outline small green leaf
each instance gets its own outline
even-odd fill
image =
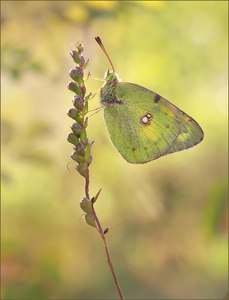
[[[76,115],[75,119],[77,123],[82,124],[83,124],[84,118],[84,117],[80,112]]]
[[[83,143],[85,141],[87,137],[86,130],[87,129],[83,128],[80,134],[80,138]]]
[[[98,198],[100,193],[102,189],[103,188],[101,188],[96,195],[96,196],[91,199],[92,204],[94,204]]]
[[[84,114],[87,114],[88,110],[88,103],[86,100],[84,107],[82,111]]]
[[[87,59],[87,60],[84,64],[83,69],[86,69],[87,68],[89,63],[89,59]]]
[[[88,160],[91,154],[91,145],[92,144],[88,143],[86,148],[85,151],[85,159]]]

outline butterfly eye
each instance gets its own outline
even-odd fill
[[[115,73],[111,73],[109,74],[107,79],[109,80],[107,81],[113,81],[116,77]]]
[[[151,121],[153,117],[151,113],[148,113],[140,117],[140,123],[146,126],[151,124]]]

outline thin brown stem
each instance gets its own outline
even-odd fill
[[[117,289],[120,299],[120,300],[124,300],[124,298],[121,287],[118,280],[115,270],[112,260],[109,250],[104,232],[104,231],[96,213],[94,206],[93,204],[92,207],[92,213],[95,219],[96,225],[97,225],[97,229],[103,241],[104,246],[107,258],[107,262],[109,266],[111,272]]]
[[[95,220],[95,221],[97,228],[98,231],[102,239],[104,245],[105,251],[107,258],[107,262],[109,266],[113,279],[119,295],[120,300],[124,300],[124,298],[121,287],[118,280],[115,270],[112,260],[109,250],[104,232],[104,230],[95,211],[94,205],[92,202],[92,214]],[[90,199],[89,194],[89,168],[87,171],[87,174],[85,178],[86,182],[85,183],[85,193],[87,198]]]
[[[86,198],[90,199],[89,192],[89,181],[90,183],[89,176],[89,169],[87,169],[87,173],[85,179],[85,192]]]

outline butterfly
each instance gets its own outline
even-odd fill
[[[121,82],[118,76],[115,72],[113,65],[100,38],[95,38],[107,57],[112,67],[112,71],[107,71],[105,75],[105,85],[101,88],[100,97],[101,104],[105,107],[104,112],[104,116],[106,125],[113,144],[127,162],[137,164],[143,164],[169,154],[193,147],[203,140],[204,134],[200,126],[194,119],[157,93],[147,88],[133,83]]]

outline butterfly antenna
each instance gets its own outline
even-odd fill
[[[101,48],[108,59],[111,65],[113,71],[115,74],[115,70],[111,60],[102,42],[99,36],[98,36],[96,37],[95,38],[96,42],[98,43]]]

